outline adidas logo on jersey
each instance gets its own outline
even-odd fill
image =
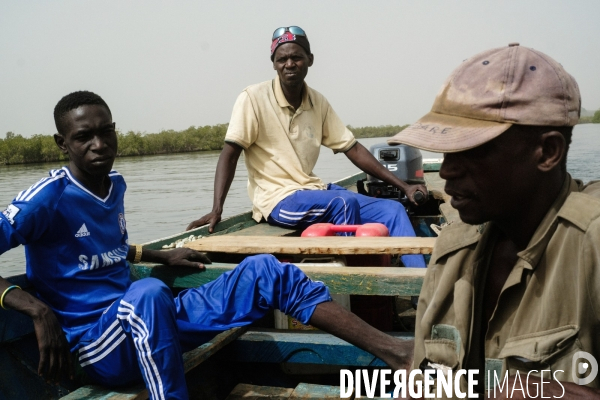
[[[87,228],[85,224],[85,222],[74,236],[77,238],[89,236],[90,236],[90,233]]]

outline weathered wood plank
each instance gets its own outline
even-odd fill
[[[226,399],[227,400],[262,400],[266,399],[277,400],[281,400],[288,399],[294,390],[295,389],[289,388],[263,386],[259,386],[241,383],[236,386]]]
[[[311,279],[324,282],[334,294],[347,294],[405,296],[414,296],[419,295],[426,270],[421,268],[384,267],[378,266],[368,267],[335,267],[324,264],[320,266],[305,266],[301,263],[296,265],[306,273]],[[137,279],[148,277],[154,277],[163,281],[169,286],[175,288],[184,288],[197,287],[215,279],[223,273],[232,270],[236,265],[232,264],[214,263],[206,266],[206,271],[202,272],[189,268],[179,268],[156,265],[135,265],[131,267],[132,275]]]
[[[228,237],[229,236],[270,236],[274,237],[281,236],[287,236],[292,235],[299,236],[301,232],[293,229],[288,229],[268,224],[269,223],[259,223],[261,224],[256,224],[247,228],[229,233]]]
[[[324,282],[329,288],[331,293],[340,294],[378,295],[401,296],[418,296],[420,292],[426,271],[426,269],[422,268],[382,267],[381,266],[365,267],[306,267],[301,264],[297,264],[312,280]]]
[[[239,236],[234,239],[219,237],[207,237],[186,244],[185,246],[202,252],[219,252],[239,254],[259,254],[263,253],[278,254],[412,254],[431,254],[436,238],[414,237],[345,237],[339,236],[317,237],[280,237],[258,236]]]
[[[80,388],[61,398],[61,400],[110,400],[143,400],[148,399],[149,396],[147,390],[143,384],[120,389],[120,391],[114,391],[98,385],[88,385]]]
[[[262,329],[251,329],[231,344],[233,353],[236,362],[246,362],[291,363],[364,367],[370,366],[377,367],[386,367],[385,363],[373,355],[354,346],[332,335],[318,331],[286,331]],[[391,335],[407,342],[407,346],[411,348],[414,338],[413,334],[392,332]]]
[[[341,399],[340,394],[340,387],[338,386],[316,385],[318,384],[299,383],[292,393],[289,398],[291,400],[319,400],[323,399],[328,400]],[[349,399],[354,399],[353,393]]]
[[[212,235],[220,234],[221,235],[229,233],[257,224],[252,218],[252,211],[241,213],[227,218],[223,220],[215,227],[215,231]],[[180,239],[184,239],[192,235],[198,236],[199,235],[209,235],[208,229],[208,225],[204,225],[204,226],[193,229],[189,231],[180,232],[172,235],[151,241],[143,244],[146,247],[153,249],[161,249],[163,245],[168,245]]]
[[[184,353],[184,370],[187,372],[196,367],[224,347],[235,340],[247,331],[247,327],[239,327],[237,328],[233,328],[219,334],[210,341],[188,352]]]

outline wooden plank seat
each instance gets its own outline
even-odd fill
[[[259,386],[247,384],[238,384],[225,400],[262,400],[266,399],[275,400],[309,400],[340,399],[340,390],[339,386],[332,386],[301,383],[294,388],[286,388],[266,386]],[[354,400],[354,395],[349,398]]]
[[[228,237],[210,236],[188,243],[183,246],[204,252],[218,252],[236,254],[333,254],[343,255],[366,254],[431,254],[436,239],[428,237],[347,237],[337,236],[315,237],[281,237],[259,236],[236,236],[235,241]]]
[[[129,387],[112,389],[97,385],[88,385],[80,388],[61,398],[64,400],[89,399],[116,400],[139,400],[148,398],[148,393],[143,383]],[[188,352],[184,353],[184,367],[186,372],[188,372],[205,361],[216,353],[221,349],[232,342],[244,333],[248,329],[245,327],[231,329],[216,336],[210,341]]]

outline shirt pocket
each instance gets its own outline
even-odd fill
[[[457,369],[459,364],[457,346],[454,341],[447,339],[433,339],[424,341],[425,353],[425,359],[432,363],[438,364],[449,368],[453,370]]]
[[[504,360],[503,371],[507,371],[510,375],[514,375],[518,370],[520,375],[528,373],[533,370],[532,375],[540,376],[542,370],[549,371],[544,373],[544,378],[555,378],[562,381],[571,377],[572,358],[575,353],[581,350],[581,343],[577,340],[579,329],[577,325],[568,325],[557,328],[510,338],[506,342],[504,347],[498,356]]]
[[[459,367],[459,358],[458,353],[459,347],[454,340],[445,338],[438,338],[424,341],[425,353],[425,359],[421,361],[419,368],[425,373],[426,369],[440,371],[448,378],[449,373],[453,378]],[[431,393],[437,394],[437,389],[438,383],[436,379],[431,388]],[[461,390],[466,391],[466,381],[463,376],[460,381]],[[440,400],[447,399],[443,390],[441,397],[433,397]],[[435,380],[435,375],[432,376]]]

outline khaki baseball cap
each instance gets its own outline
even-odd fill
[[[511,43],[506,47],[489,50],[478,54],[463,62],[446,81],[437,96],[430,112],[416,122],[388,140],[389,144],[406,144],[429,151],[450,153],[474,148],[498,136],[514,124],[541,126],[574,126],[579,120],[581,105],[579,88],[574,78],[566,72],[558,62],[538,51]]]

